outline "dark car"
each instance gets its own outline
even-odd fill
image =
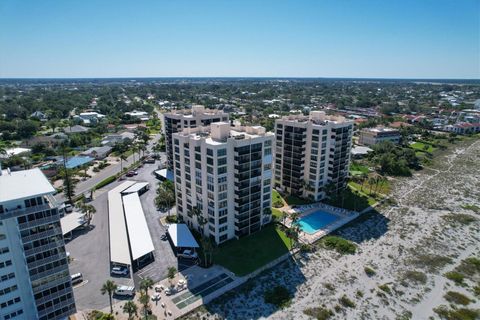
[[[132,177],[136,174],[135,173],[134,171],[131,171],[127,172],[126,176],[128,177]]]

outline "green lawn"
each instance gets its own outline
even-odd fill
[[[343,208],[350,210],[360,211],[376,203],[376,199],[366,195],[366,194],[357,190],[356,192],[354,186],[349,185],[349,187],[341,192],[340,194],[332,198],[326,200],[325,203],[336,207]]]
[[[232,240],[222,245],[215,250],[213,258],[214,263],[221,265],[230,270],[239,276],[243,276],[252,272],[273,260],[288,252],[290,248],[290,241],[282,231],[278,229],[275,225],[271,224],[266,227],[262,230],[256,233],[238,240]]]
[[[312,203],[312,201],[308,199],[305,199],[290,195],[286,197],[285,201],[286,201],[288,205],[303,205]]]
[[[368,174],[369,172],[369,170],[367,166],[361,165],[357,163],[352,163],[350,166],[350,174],[353,175],[357,175]]]
[[[278,204],[282,203],[282,207],[284,202],[284,201],[280,194],[274,189],[272,189],[272,206],[276,207],[280,207],[280,205]],[[276,205],[277,204],[279,205]]]
[[[282,215],[282,211],[278,210],[280,209],[272,208],[272,215],[278,219],[279,220],[281,219]]]
[[[412,144],[411,143],[410,147],[416,150],[430,153],[436,150],[432,145],[420,142],[416,142]]]

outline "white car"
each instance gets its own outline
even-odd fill
[[[169,296],[174,294],[178,291],[175,290],[175,288],[171,287],[167,288],[166,287],[165,291],[164,291],[167,296]]]
[[[197,253],[192,250],[187,249],[177,255],[180,257],[191,259],[197,259],[198,257]]]
[[[123,276],[127,276],[129,273],[129,271],[127,267],[113,267],[111,270],[111,274],[114,275]]]
[[[160,300],[161,296],[160,297],[160,293],[157,292],[155,293],[151,296],[151,300],[153,301],[157,301]]]
[[[155,285],[154,288],[155,292],[160,292],[164,290],[164,289],[163,285]]]
[[[115,291],[114,295],[117,296],[126,296],[133,297],[135,294],[135,289],[133,286],[129,286],[121,285],[123,286],[119,286]]]

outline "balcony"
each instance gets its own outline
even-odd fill
[[[59,222],[60,218],[59,219],[58,213],[57,215],[53,215],[51,216],[38,219],[35,220],[30,222],[22,223],[18,225],[19,230],[23,230],[29,228],[37,227],[37,226],[54,222]],[[32,212],[36,212],[38,211],[34,211]]]

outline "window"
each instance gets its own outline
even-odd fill
[[[179,145],[179,140],[178,139],[174,139],[174,143],[175,145]]]
[[[213,156],[213,150],[208,148],[207,149],[207,155],[209,156]]]
[[[267,156],[265,155],[270,155],[272,152],[270,146],[269,148],[265,148],[264,151],[264,155]]]
[[[225,165],[226,165],[227,161],[227,158],[225,157],[221,158],[220,158],[216,161],[218,162],[218,166]]]
[[[219,219],[219,223],[220,225],[226,223],[227,223],[227,217],[224,217]]]
[[[227,167],[225,166],[221,167],[219,167],[218,170],[218,175],[223,174],[225,174],[227,171]]]
[[[217,152],[217,157],[225,156],[226,154],[226,150],[225,148],[223,149],[218,149]]]

